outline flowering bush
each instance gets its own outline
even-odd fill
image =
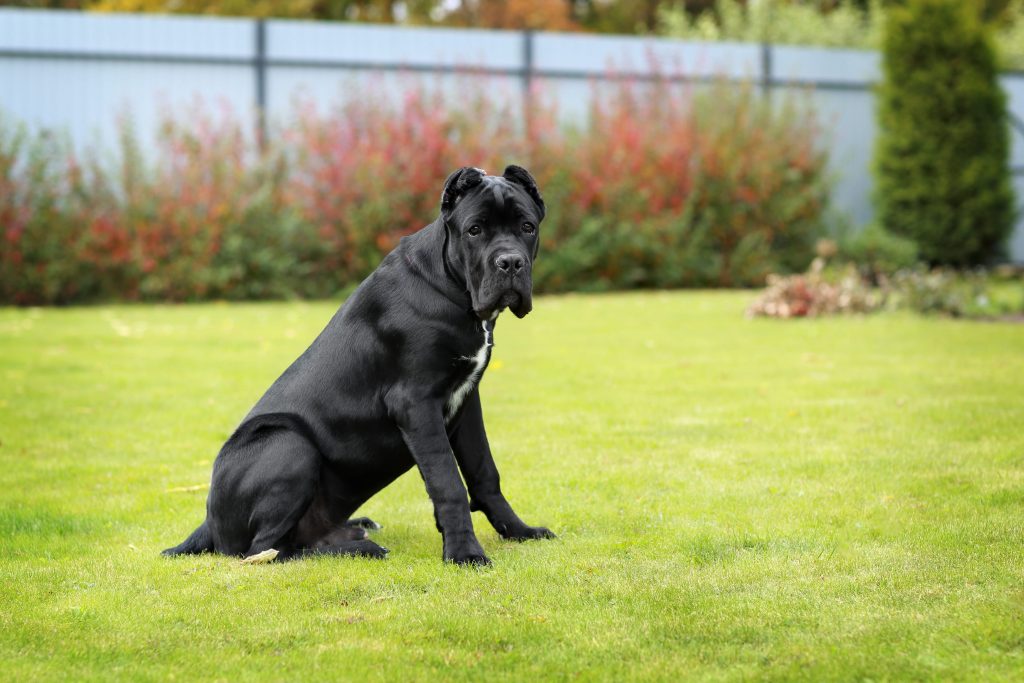
[[[20,304],[63,303],[101,299],[191,300],[209,298],[266,298],[293,294],[324,295],[334,292],[306,279],[309,261],[319,259],[322,249],[313,235],[284,202],[282,186],[285,175],[280,153],[256,156],[235,122],[226,117],[219,123],[198,108],[190,113],[188,127],[168,117],[163,123],[152,161],[144,159],[129,121],[122,122],[116,164],[105,166],[94,152],[80,159],[67,141],[44,134],[32,139],[23,126],[0,126],[0,212],[5,238],[0,256],[0,293],[4,302]]]
[[[365,277],[400,238],[436,217],[441,184],[449,171],[468,164],[499,172],[508,162],[524,165],[536,175],[549,208],[534,282],[539,290],[760,284],[769,272],[802,269],[812,256],[812,243],[821,231],[828,188],[813,115],[797,106],[771,107],[752,90],[718,85],[698,91],[666,82],[638,84],[625,81],[594,102],[587,124],[575,128],[561,122],[554,106],[537,105],[525,127],[510,110],[469,79],[453,106],[437,92],[413,87],[399,101],[369,98],[349,101],[324,114],[301,103],[291,124],[274,132],[275,144],[261,150],[232,115],[199,106],[163,122],[156,147],[143,153],[130,121],[123,121],[116,154],[76,153],[64,138],[29,134],[25,128],[0,120],[0,220],[4,229],[0,262],[0,301],[18,304],[59,303],[107,299],[184,300],[330,296]]]
[[[39,301],[61,303],[79,298],[88,287],[88,275],[79,256],[83,248],[84,235],[73,221],[76,196],[72,189],[73,168],[67,158],[66,141],[45,134],[33,137],[25,127],[0,119],[0,260],[0,299],[7,303],[27,304]]]

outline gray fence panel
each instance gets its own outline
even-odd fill
[[[870,51],[813,47],[773,46],[771,51],[772,75],[776,81],[798,82],[802,81],[822,87],[863,89],[880,78],[881,74],[879,54]]]
[[[760,46],[730,43],[684,42],[661,39],[563,34],[537,34],[533,36],[532,55],[532,69],[542,98],[556,105],[561,118],[573,122],[584,122],[594,95],[611,92],[617,86],[608,79],[617,77],[642,78],[655,75],[686,80],[691,88],[698,87],[694,82],[723,78],[753,82],[760,78]]]
[[[214,113],[228,108],[244,121],[251,118],[253,95],[252,77],[248,68],[236,66],[124,62],[114,63],[90,60],[1,59],[0,64],[0,110],[16,119],[30,122],[33,126],[69,134],[72,140],[82,146],[89,144],[110,145],[116,140],[119,119],[127,116],[145,140],[151,140],[157,130],[162,117],[170,112],[184,112],[197,101],[204,101]]]
[[[874,116],[874,99],[863,92],[836,90],[813,90],[808,92],[825,135],[823,142],[829,149],[829,171],[836,182],[832,197],[833,206],[848,216],[854,227],[861,226],[871,221],[873,213],[872,204],[873,179],[871,169],[876,128]]]
[[[617,72],[634,72],[647,73],[656,68],[667,74],[682,73],[699,79],[720,76],[741,79],[758,79],[760,71],[760,46],[734,43],[685,42],[663,39],[568,34],[543,33],[535,35],[533,52],[535,69],[541,74],[598,77]]]
[[[319,22],[274,20],[267,22],[267,58],[273,62],[301,61],[338,62],[359,66],[381,65],[407,68],[426,67],[431,69],[460,67],[516,70],[522,67],[522,33],[511,31],[428,29],[372,25],[330,24]]]
[[[118,119],[129,114],[138,131],[151,138],[167,111],[181,111],[200,99],[220,110],[228,108],[244,120],[251,120],[255,91],[252,69],[254,26],[251,20],[112,15],[8,9],[0,9],[0,111],[32,125],[67,132],[76,143],[110,145],[116,138]]]
[[[1010,241],[1009,252],[1013,260],[1020,263],[1024,263],[1024,74],[1003,75],[1001,81],[1002,85],[1007,94],[1008,108],[1011,113],[1016,119],[1016,126],[1012,131],[1011,164],[1017,171],[1014,176],[1014,184],[1018,206],[1018,219],[1015,231]]]
[[[320,21],[267,21],[267,91],[266,110],[271,126],[287,122],[296,112],[297,102],[323,111],[351,97],[362,98],[372,97],[396,100],[414,86],[429,92],[440,90],[446,98],[456,98],[470,83],[498,103],[510,107],[518,115],[522,107],[523,33],[510,31],[430,29],[383,26],[325,24]],[[485,75],[466,73],[480,71]]]
[[[1022,206],[1022,198],[1024,198],[1024,174],[1016,174],[1013,180],[1018,207],[1018,216],[1015,230],[1011,237],[1007,248],[1010,258],[1017,263],[1024,263],[1024,206]]]
[[[141,15],[89,14],[74,12],[0,9],[0,50],[42,50],[60,52],[86,52],[103,55],[129,54],[138,56],[187,58],[195,60],[210,59],[251,59],[253,46],[253,21],[244,19],[232,19]]]
[[[1017,118],[1017,127],[1011,131],[1012,142],[1011,157],[1012,164],[1016,167],[1024,169],[1024,74],[1003,75],[1000,82],[1007,95],[1007,103],[1009,111]]]
[[[414,86],[429,94],[439,90],[447,101],[455,101],[462,93],[482,91],[487,99],[498,106],[504,106],[518,119],[523,106],[521,81],[518,77],[495,75],[481,75],[404,71],[332,70],[303,67],[270,66],[267,72],[267,93],[266,114],[272,136],[275,129],[292,121],[299,111],[299,107],[311,107],[322,114],[351,97],[360,100],[375,99],[397,102]]]
[[[810,99],[824,132],[823,142],[828,148],[830,172],[837,182],[832,198],[834,207],[846,215],[854,226],[862,225],[872,220],[872,179],[870,171],[876,132],[873,96],[869,90],[880,75],[879,54],[869,51],[813,47],[773,46],[771,52],[771,78],[775,91],[792,96],[800,92]]]

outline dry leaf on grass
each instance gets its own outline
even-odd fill
[[[184,486],[167,489],[166,493],[189,492],[195,492],[205,490],[209,488],[209,484],[198,484],[196,485]]]
[[[879,309],[886,301],[883,293],[873,291],[855,269],[850,268],[835,282],[828,282],[824,276],[825,260],[819,257],[813,262],[810,270],[805,274],[789,276],[768,275],[767,287],[748,309],[747,315],[751,317],[759,316],[785,318],[813,317],[849,313],[866,313]]]
[[[244,558],[239,562],[244,565],[263,564],[271,562],[278,557],[279,551],[275,549],[269,549]]]

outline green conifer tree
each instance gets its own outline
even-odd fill
[[[884,79],[879,91],[879,134],[876,151],[877,204],[882,225],[891,232],[916,241],[922,258],[931,263],[967,266],[986,263],[999,256],[1013,226],[1015,207],[1008,166],[1009,134],[1005,113],[1006,98],[998,83],[996,56],[972,3],[961,0],[910,0],[903,6],[890,8],[883,39]]]

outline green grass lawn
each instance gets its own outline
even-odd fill
[[[812,321],[745,320],[742,313],[751,293],[653,293],[540,298],[525,321],[505,316],[498,323],[494,359],[481,387],[489,433],[508,498],[528,523],[549,525],[560,538],[522,544],[502,542],[479,513],[473,517],[493,568],[446,566],[422,480],[410,472],[362,510],[385,526],[374,538],[392,550],[387,561],[329,558],[252,567],[218,555],[164,560],[158,552],[182,540],[203,518],[205,487],[217,448],[261,393],[327,322],[335,303],[121,307],[0,311],[0,680],[121,680],[748,680],[1024,679],[1024,325],[962,322],[898,314]]]

